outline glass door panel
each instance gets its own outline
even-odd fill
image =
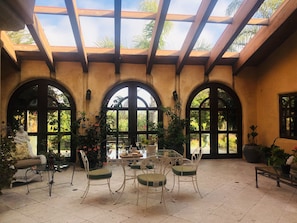
[[[237,142],[237,134],[229,134],[229,153],[234,154],[238,153]]]
[[[220,133],[219,135],[218,133],[218,154],[227,154],[227,135],[225,134]]]
[[[146,131],[147,129],[147,111],[139,110],[137,112],[137,131]]]
[[[27,132],[30,133],[37,133],[38,119],[38,112],[36,111],[28,111],[27,114]]]
[[[128,131],[128,111],[124,110],[125,111],[120,110],[119,112],[118,110],[119,115],[118,124],[118,129],[120,132],[123,131]]]

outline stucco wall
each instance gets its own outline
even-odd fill
[[[274,53],[268,57],[266,61],[260,65],[257,69],[258,76],[257,101],[258,108],[257,111],[258,116],[257,123],[259,127],[259,138],[261,139],[261,143],[265,145],[271,145],[275,137],[279,137],[279,107],[278,98],[279,94],[293,92],[297,92],[297,31],[286,42],[276,49]],[[282,139],[277,139],[276,144],[282,147],[289,153],[297,144],[296,140]]]

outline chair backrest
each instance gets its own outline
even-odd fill
[[[198,148],[194,150],[192,154],[191,159],[192,164],[196,165],[196,169],[197,169],[200,162],[203,154],[202,153],[202,149],[200,148]]]
[[[89,174],[89,163],[88,158],[86,154],[83,150],[80,150],[80,152],[82,160],[84,167],[86,173]]]
[[[149,145],[147,146],[146,147],[146,153],[147,157],[152,156],[154,156],[156,153],[156,146],[154,145]]]
[[[145,173],[154,173],[163,174],[167,175],[170,169],[168,168],[171,164],[171,160],[169,157],[159,156],[151,156],[146,158],[141,161],[140,167],[144,174]],[[149,168],[152,167],[153,165],[153,168]]]

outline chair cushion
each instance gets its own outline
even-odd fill
[[[106,179],[111,178],[112,174],[113,173],[109,170],[105,168],[102,168],[98,169],[89,171],[89,176],[88,174],[89,179]]]
[[[137,176],[138,182],[143,185],[148,186],[154,187],[158,187],[162,186],[166,184],[166,176],[163,174],[150,173],[146,174],[141,174]]]
[[[19,160],[14,164],[15,168],[19,169],[26,168],[37,165],[40,165],[41,163],[41,159],[38,157],[34,158]]]
[[[139,162],[135,163],[130,164],[130,168],[133,169],[139,169],[137,170],[141,169],[141,163]],[[152,164],[148,165],[145,167],[148,169],[153,169],[154,167],[154,165]]]
[[[175,174],[179,176],[189,176],[196,175],[196,166],[186,165],[179,165],[181,166],[176,165],[178,166],[174,166],[173,165],[172,170],[174,173]]]

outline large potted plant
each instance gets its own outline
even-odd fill
[[[76,140],[76,145],[78,150],[84,150],[89,160],[90,168],[95,168],[102,167],[104,160],[104,156],[103,152],[101,148],[102,143],[106,140],[105,137],[105,131],[106,125],[102,124],[105,117],[103,111],[99,115],[95,117],[95,121],[93,122],[87,117],[85,112],[82,112],[80,117],[76,121],[73,125],[74,131],[74,137]],[[81,158],[78,152],[78,156],[81,162],[81,166],[83,166]]]
[[[252,125],[248,128],[250,128],[250,132],[247,134],[248,140],[248,144],[245,144],[243,147],[243,154],[247,162],[254,163],[258,163],[261,161],[262,157],[262,153],[260,149],[260,144],[259,146],[256,142],[256,137],[258,136],[258,132],[256,131],[257,127],[256,125]]]

